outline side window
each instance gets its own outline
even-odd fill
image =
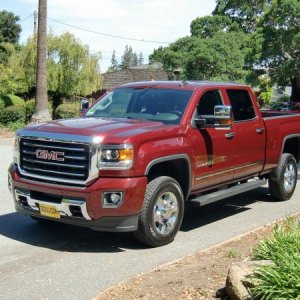
[[[227,92],[232,108],[234,119],[236,121],[241,121],[253,119],[255,118],[255,112],[252,101],[249,94],[246,90],[227,90]]]
[[[202,95],[197,107],[197,112],[199,116],[202,115],[214,115],[214,107],[217,105],[223,105],[220,94],[218,90],[211,90],[213,91],[209,91]]]

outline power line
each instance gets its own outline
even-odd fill
[[[31,14],[19,21],[19,22],[23,22],[27,20],[28,19],[33,16],[33,13],[31,13]]]
[[[76,26],[62,22],[51,18],[47,18],[50,20],[60,24],[74,28],[80,30],[96,34],[109,37],[135,41],[141,42],[156,43],[161,44],[165,44],[169,45],[169,43],[167,42],[158,41],[142,39],[139,39],[127,37],[116,35],[105,33],[99,32],[92,30],[87,29]]]

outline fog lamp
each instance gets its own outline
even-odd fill
[[[123,192],[104,192],[103,195],[103,207],[106,208],[111,208],[118,207],[122,204],[123,198]]]

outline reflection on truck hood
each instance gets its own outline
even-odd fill
[[[166,125],[160,122],[147,121],[143,120],[131,119],[124,119],[102,118],[79,118],[77,119],[57,120],[52,122],[32,125],[26,127],[26,130],[48,132],[68,134],[72,134],[88,136],[96,136],[100,135],[104,138],[109,137],[111,140],[116,138],[121,139],[145,133],[147,132],[160,131],[169,127],[169,126],[174,127],[171,125]]]

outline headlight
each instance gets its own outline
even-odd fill
[[[20,137],[16,136],[13,141],[13,163],[18,164],[19,162],[19,138]]]
[[[123,144],[121,145],[102,145],[98,156],[98,168],[101,169],[107,169],[105,170],[116,169],[125,170],[131,168],[133,163],[133,146],[129,144]]]

